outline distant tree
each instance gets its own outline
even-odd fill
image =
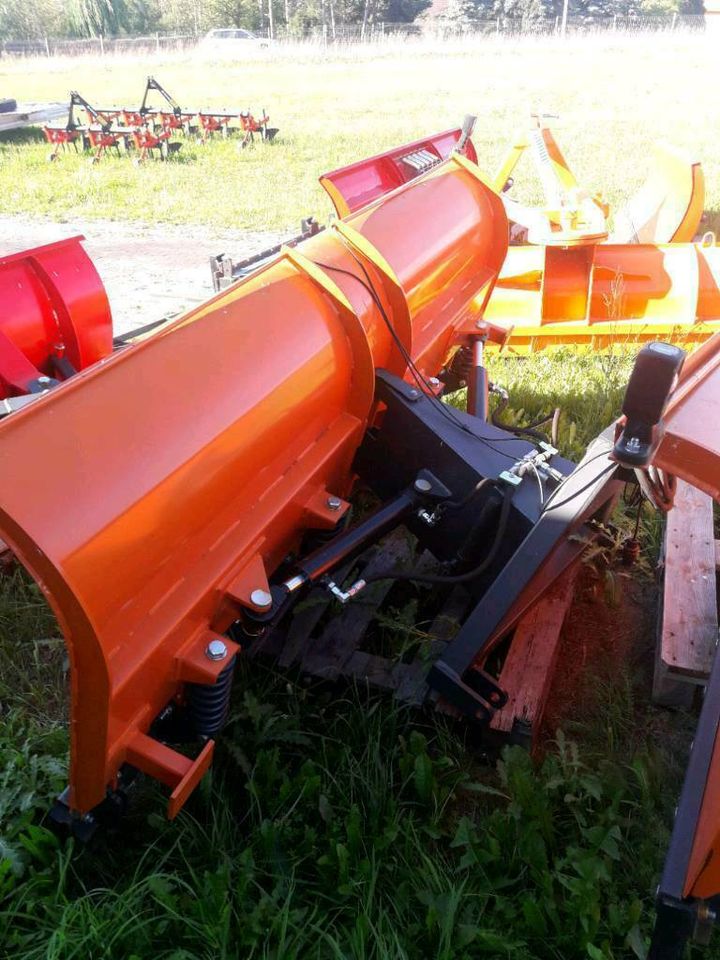
[[[561,5],[557,0],[496,0],[494,7],[494,14],[524,20],[535,20],[544,19],[556,16]]]
[[[161,11],[158,0],[69,0],[66,7],[66,15],[69,28],[75,35],[89,37],[101,35],[110,36],[126,33],[142,33],[157,27],[161,20]]]
[[[414,21],[426,10],[432,6],[432,0],[383,0],[380,5],[378,11],[378,17],[382,20],[393,23],[410,23]]]
[[[68,31],[62,0],[12,0],[3,0],[0,4],[0,40],[5,39],[30,40],[61,35]]]

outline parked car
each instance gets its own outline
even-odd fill
[[[255,36],[251,31],[238,28],[221,28],[210,30],[200,42],[198,46],[198,51],[205,56],[231,57],[244,55],[251,51],[268,48],[272,42],[269,38]]]

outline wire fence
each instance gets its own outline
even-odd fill
[[[561,17],[528,19],[499,17],[463,22],[450,21],[438,18],[420,23],[392,23],[344,24],[330,23],[300,30],[277,26],[265,51],[305,43],[315,46],[330,46],[391,43],[397,41],[440,41],[481,39],[491,37],[549,36],[607,34],[671,33],[677,31],[704,32],[709,21],[705,16],[666,15],[597,17],[587,16],[569,18],[564,24]],[[156,33],[149,36],[77,38],[41,38],[33,40],[7,40],[0,42],[0,57],[112,56],[178,53],[194,50],[204,40],[203,36],[191,33],[171,34]],[[244,42],[237,40],[234,48],[239,54]],[[250,40],[248,50],[257,49]],[[228,52],[234,47],[229,43]]]

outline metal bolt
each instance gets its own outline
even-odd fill
[[[432,490],[432,486],[431,482],[426,479],[422,478],[417,478],[414,484],[414,487],[417,492],[424,493],[428,493]]]
[[[418,391],[414,389],[412,389],[408,391],[408,396],[413,399],[417,398],[419,395]]]
[[[51,383],[51,378],[47,376],[44,375],[39,377],[38,378],[37,382],[41,384],[47,384]]]
[[[326,504],[329,509],[333,511],[336,511],[340,509],[342,505],[342,499],[332,496],[327,498]]]
[[[205,652],[207,658],[213,661],[218,661],[224,659],[227,655],[227,648],[224,642],[219,639],[213,639],[207,646]]]
[[[272,602],[272,595],[267,591],[261,588],[253,590],[250,596],[251,601],[255,606],[263,608],[269,607]]]
[[[428,382],[434,388],[435,388],[439,387],[441,382],[438,378],[434,377],[431,377]]]

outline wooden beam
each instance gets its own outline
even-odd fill
[[[701,684],[707,679],[713,662],[718,636],[718,623],[716,581],[716,546],[713,527],[713,501],[708,495],[678,479],[674,508],[668,514],[665,538],[664,580],[659,664],[673,678]]]
[[[499,680],[500,685],[509,695],[508,703],[492,718],[490,727],[498,733],[510,736],[521,726],[526,736],[528,729],[534,741],[539,729],[546,704],[558,655],[562,628],[572,601],[579,565],[577,565],[525,615],[516,628]]]

